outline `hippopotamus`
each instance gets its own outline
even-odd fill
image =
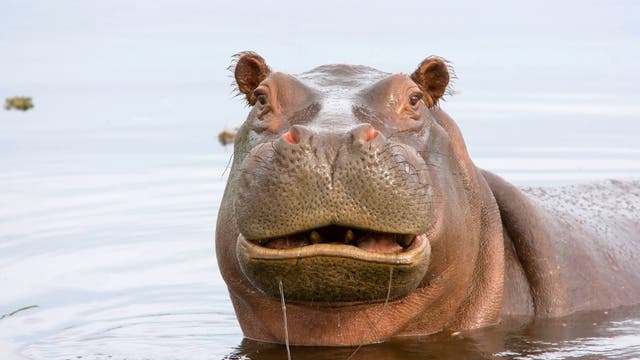
[[[237,55],[231,65],[238,91],[250,108],[249,115],[236,134],[231,170],[218,215],[216,234],[216,258],[244,336],[259,341],[315,346],[349,346],[382,342],[397,337],[472,330],[493,325],[506,318],[535,320],[640,303],[640,180],[610,181],[553,188],[519,188],[488,171],[478,168],[470,158],[458,126],[439,104],[451,92],[452,64],[433,55],[420,62],[414,72],[390,74],[366,66],[326,65],[295,75],[273,71],[259,54],[248,52]]]

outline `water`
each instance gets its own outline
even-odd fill
[[[217,144],[216,133],[239,124],[247,110],[232,96],[226,67],[233,52],[255,48],[276,68],[296,73],[326,62],[362,63],[391,71],[411,71],[426,54],[441,54],[454,62],[458,71],[457,94],[442,105],[460,125],[475,163],[521,186],[550,186],[615,178],[640,177],[640,85],[638,7],[633,1],[586,5],[583,1],[555,4],[552,14],[541,4],[518,9],[504,2],[501,12],[452,4],[434,6],[429,10],[459,16],[433,18],[433,25],[451,29],[436,36],[414,31],[420,11],[390,20],[385,14],[398,10],[386,2],[372,2],[365,15],[354,19],[360,8],[335,2],[312,8],[291,2],[280,8],[255,4],[261,12],[245,11],[246,4],[218,4],[193,0],[178,4],[168,2],[91,4],[8,1],[0,16],[0,98],[18,95],[34,96],[35,109],[26,113],[0,112],[0,358],[59,359],[284,359],[285,347],[243,340],[215,260],[213,234],[231,152]],[[626,309],[540,322],[520,328],[507,321],[500,326],[467,334],[398,339],[386,344],[343,349],[291,348],[293,359],[333,358],[382,359],[427,357],[562,358],[627,358],[640,357],[640,309]],[[391,22],[388,27],[373,27],[366,21]],[[309,28],[291,32],[301,22]]]
[[[207,88],[183,90],[165,110],[155,110],[155,94],[133,100],[134,92],[85,94],[88,104],[121,104],[115,114],[97,112],[107,119],[96,128],[36,126],[68,115],[69,109],[58,107],[70,94],[43,96],[34,111],[26,113],[2,112],[0,118],[6,130],[0,136],[2,159],[0,215],[0,314],[8,314],[25,307],[31,307],[0,319],[0,352],[33,359],[84,358],[112,359],[235,358],[267,359],[286,358],[284,347],[243,341],[223,282],[218,273],[213,248],[213,233],[231,151],[216,144],[215,133],[183,126],[181,116],[204,116],[183,109],[188,101],[206,101]],[[521,185],[550,185],[640,176],[640,123],[636,112],[577,111],[581,104],[597,104],[606,109],[616,108],[610,98],[564,101],[562,97],[544,100],[562,105],[541,114],[522,111],[519,105],[543,100],[509,99],[503,101],[471,99],[461,93],[444,105],[458,119],[477,164],[492,170]],[[622,315],[535,324],[526,328],[489,330],[459,337],[444,334],[434,337],[397,340],[391,343],[360,348],[353,358],[405,358],[419,355],[470,354],[508,358],[559,358],[577,355],[622,357],[640,354],[640,310]],[[292,348],[292,358],[324,358],[328,350]],[[331,349],[329,358],[347,358],[355,349]],[[149,119],[127,124],[121,117],[133,118],[150,111]],[[81,105],[76,116],[92,113]],[[229,98],[230,106],[241,106]]]
[[[638,320],[618,320],[619,317],[637,316],[640,312],[636,311],[621,311],[615,315],[605,313],[575,316],[569,319],[551,320],[520,327],[508,323],[501,326],[464,334],[438,334],[429,337],[396,339],[388,343],[350,348],[310,348],[292,347],[292,358],[316,360],[325,359],[435,359],[464,358],[521,359],[555,359],[588,358],[599,359],[608,357],[618,359],[637,358],[640,347],[638,343]],[[235,352],[224,359],[256,359],[265,360],[286,359],[286,349],[280,345],[267,344],[244,340]]]

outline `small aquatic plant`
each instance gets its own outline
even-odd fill
[[[233,130],[224,130],[218,134],[218,139],[221,145],[225,146],[233,143],[234,142],[237,131]]]
[[[10,110],[14,109],[17,110],[26,111],[34,107],[33,102],[31,97],[13,97],[11,98],[6,98],[4,106],[6,110]]]

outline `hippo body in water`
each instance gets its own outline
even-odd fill
[[[239,91],[252,108],[236,137],[233,164],[218,216],[216,247],[218,263],[245,337],[261,341],[324,346],[358,345],[386,341],[392,337],[474,329],[498,323],[504,317],[535,319],[640,303],[640,181],[602,183],[547,189],[518,189],[497,176],[476,167],[470,159],[458,127],[437,103],[448,91],[451,68],[438,56],[425,59],[412,74],[389,74],[364,66],[326,65],[295,76],[271,70],[260,55],[244,52],[235,59],[234,72]]]

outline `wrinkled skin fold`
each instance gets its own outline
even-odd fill
[[[424,59],[412,74],[389,74],[365,66],[327,65],[296,75],[272,71],[261,56],[250,52],[239,54],[232,65],[238,89],[252,109],[236,136],[232,168],[218,216],[216,247],[218,263],[245,337],[259,341],[285,343],[285,335],[280,298],[280,287],[286,302],[289,343],[299,345],[345,346],[380,342],[402,335],[425,335],[445,330],[456,331],[491,326],[507,315],[526,318],[563,316],[577,311],[594,310],[634,304],[640,301],[640,234],[640,182],[612,182],[559,189],[518,189],[491,173],[478,169],[469,158],[461,133],[453,120],[439,107],[439,100],[447,93],[452,70],[447,62],[435,56]]]

